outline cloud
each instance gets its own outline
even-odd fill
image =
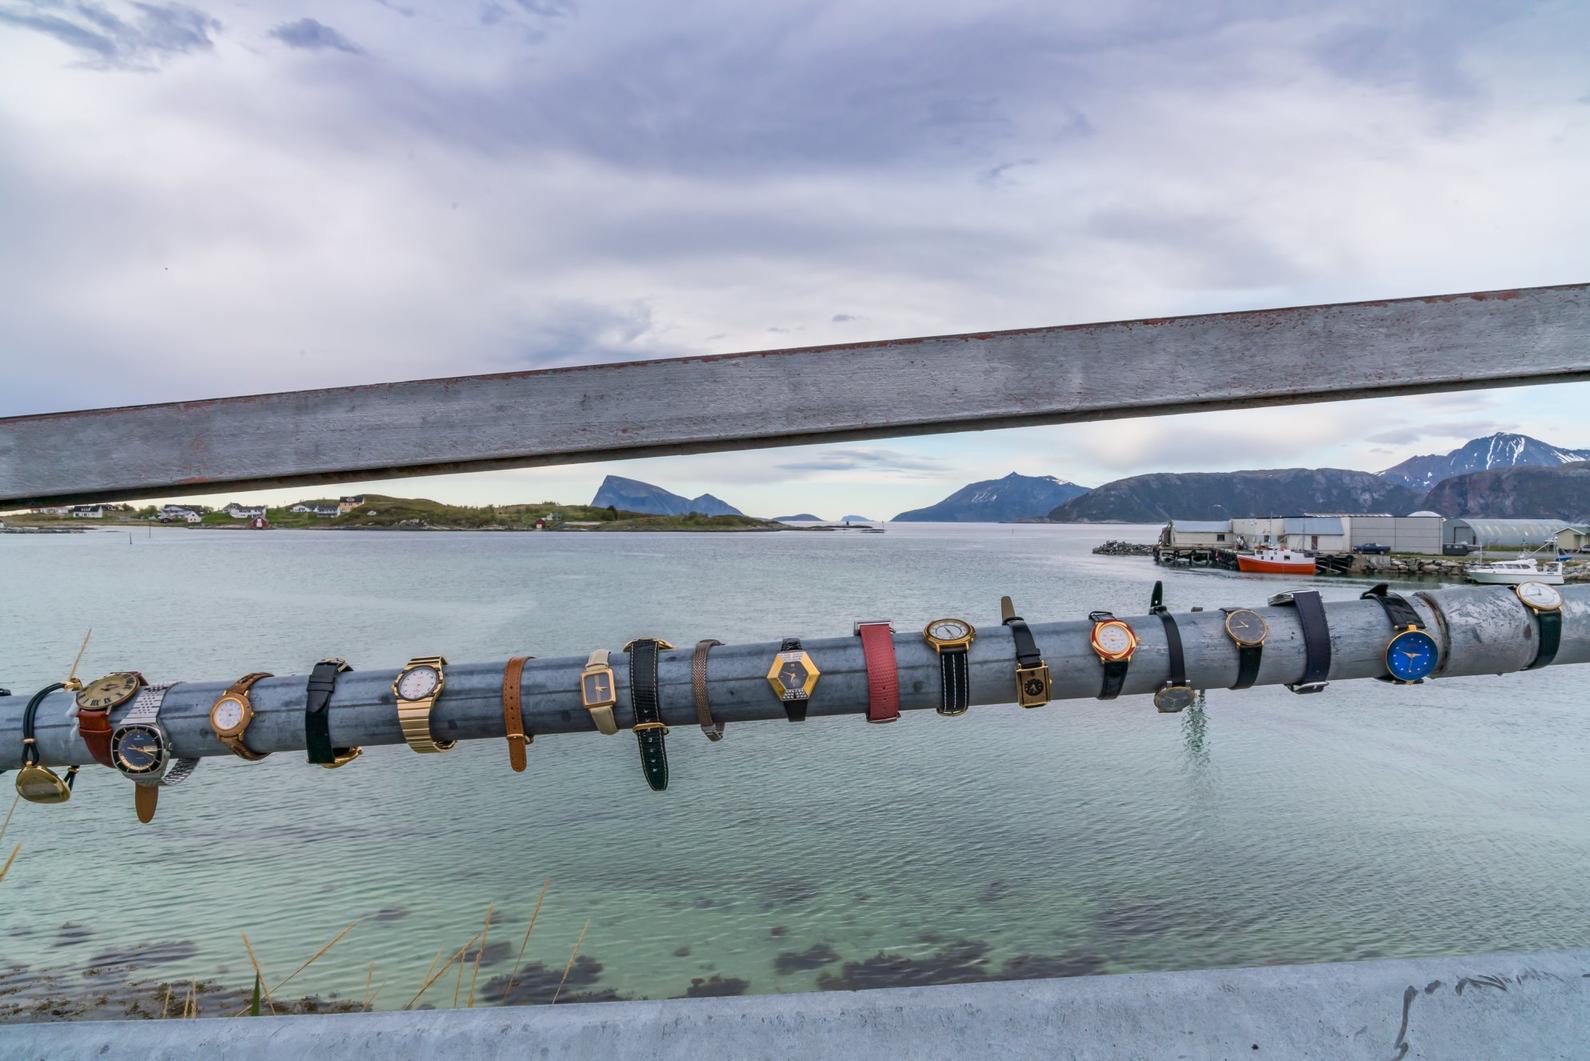
[[[779,471],[805,473],[852,472],[856,471],[897,473],[904,475],[918,475],[922,473],[941,473],[944,469],[943,461],[889,448],[837,448],[823,450],[811,456],[792,461],[774,463]]]
[[[1424,439],[1457,440],[1465,441],[1507,429],[1490,420],[1475,420],[1471,421],[1452,421],[1441,423],[1413,423],[1365,435],[1365,441],[1370,442],[1397,445],[1410,445]]]
[[[856,321],[858,318],[853,315],[845,313],[836,313],[831,317],[831,321],[835,323],[844,323]]]
[[[306,16],[294,22],[280,24],[268,34],[292,48],[312,50],[331,49],[354,55],[363,54],[363,50],[334,29]]]
[[[149,69],[170,56],[213,49],[212,33],[221,30],[221,23],[195,8],[175,3],[156,4],[139,2],[118,5],[125,14],[119,15],[103,4],[82,0],[69,6],[44,0],[28,0],[0,8],[0,27],[9,26],[42,34],[77,51],[89,68]]]

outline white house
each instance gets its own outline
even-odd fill
[[[72,506],[69,513],[72,518],[79,518],[102,519],[104,515],[104,507],[97,505],[82,505],[80,506]]]
[[[307,514],[324,518],[333,518],[340,514],[338,506],[301,503],[291,507],[290,512],[298,514]]]
[[[1232,520],[1171,520],[1161,534],[1161,544],[1174,548],[1229,548],[1234,545],[1235,536],[1232,532]]]
[[[266,516],[266,510],[264,506],[246,506],[235,503],[230,503],[222,510],[230,517],[236,519],[252,519]]]
[[[337,509],[339,515],[345,514],[365,504],[365,495],[355,495],[353,496],[344,496],[340,497]]]

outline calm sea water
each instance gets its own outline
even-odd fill
[[[643,786],[631,744],[574,735],[539,737],[524,775],[509,772],[501,742],[474,742],[440,758],[380,747],[342,771],[322,771],[284,754],[259,764],[213,759],[163,800],[153,826],[138,825],[126,781],[93,767],[64,807],[19,806],[3,845],[23,848],[0,892],[0,969],[16,979],[51,971],[55,990],[110,990],[118,977],[252,979],[239,931],[246,930],[271,979],[284,976],[353,919],[359,926],[285,992],[361,997],[371,962],[379,1009],[408,1001],[438,949],[457,949],[496,911],[478,988],[508,971],[543,879],[552,880],[515,997],[547,1000],[584,925],[589,923],[565,997],[669,997],[700,989],[757,992],[1590,945],[1590,726],[1577,667],[1535,675],[1447,680],[1404,690],[1358,681],[1303,699],[1278,689],[1211,693],[1206,711],[1160,717],[1145,698],[1057,703],[1040,712],[989,706],[956,721],[915,715],[890,728],[852,719],[732,726],[718,745],[683,727],[669,741],[672,787],[660,795]],[[1156,576],[1174,607],[1261,604],[1275,585],[1246,575],[1156,569],[1147,559],[1090,556],[1104,536],[1150,541],[1155,528],[892,525],[888,534],[640,535],[167,531],[0,538],[0,683],[21,693],[62,675],[86,627],[95,628],[84,673],[134,667],[156,678],[225,679],[256,669],[292,674],[333,652],[369,669],[436,652],[456,661],[578,654],[652,632],[681,643],[842,634],[854,618],[890,615],[905,629],[947,613],[993,625],[1003,591],[1034,621],[1081,617],[1094,607],[1141,615]],[[1326,598],[1355,596],[1362,586],[1326,580]],[[451,974],[424,1001],[452,1005]]]

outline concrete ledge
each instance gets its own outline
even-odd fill
[[[525,1058],[769,1059],[1162,1058],[1445,1058],[1474,1057],[1583,1058],[1590,1039],[1590,950],[1108,976],[834,993],[513,1008],[158,1022],[88,1022],[0,1027],[0,1053],[12,1061],[127,1056],[150,1058],[264,1058],[329,1057],[389,1061],[412,1058]]]

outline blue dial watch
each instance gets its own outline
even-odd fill
[[[1395,631],[1383,652],[1388,675],[1378,679],[1398,684],[1417,684],[1434,672],[1440,662],[1440,650],[1437,642],[1422,626],[1417,613],[1403,597],[1388,592],[1388,585],[1381,583],[1364,593],[1361,598],[1375,600],[1382,606]]]

